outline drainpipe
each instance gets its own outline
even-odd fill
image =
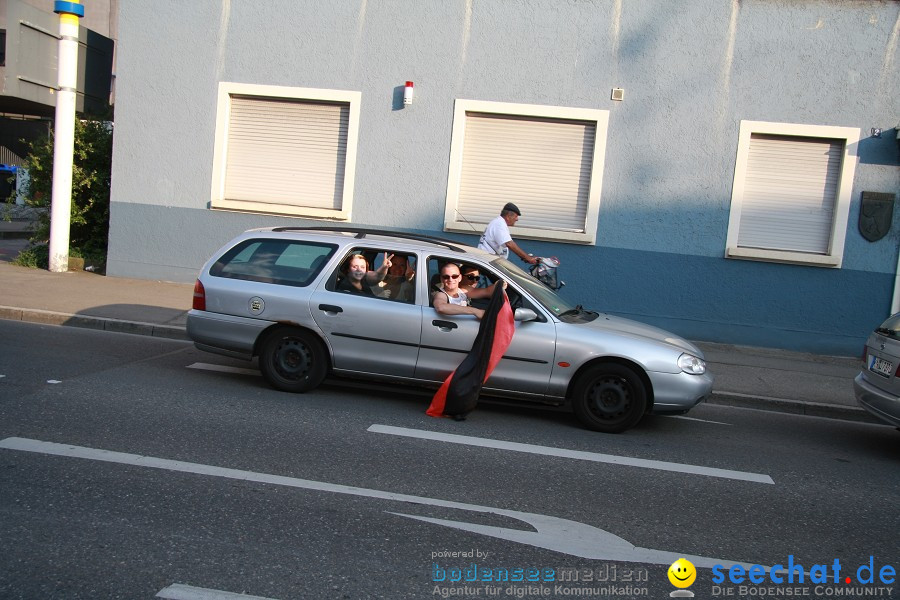
[[[79,18],[84,17],[84,8],[79,1],[55,1],[54,11],[59,17],[58,72],[58,92],[56,102],[54,128],[54,152],[49,249],[49,271],[64,272],[68,270],[73,165],[79,26]]]

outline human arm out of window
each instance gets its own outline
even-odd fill
[[[473,315],[480,320],[484,314],[483,310],[470,306],[454,305],[449,302],[445,293],[441,292],[435,292],[433,299],[433,305],[435,310],[442,315]]]

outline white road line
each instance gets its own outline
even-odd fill
[[[165,588],[156,594],[156,597],[171,600],[274,600],[274,599],[243,594],[190,586],[176,583]]]
[[[729,426],[733,424],[727,423],[698,418],[681,415],[658,415],[665,418],[669,418],[687,420],[707,423],[714,424],[727,425]]]
[[[22,438],[10,437],[0,441],[0,448],[46,455],[69,457],[231,479],[400,502],[414,505],[423,505],[504,516],[526,523],[531,529],[524,530],[447,520],[400,513],[392,514],[499,539],[528,545],[587,559],[669,565],[679,558],[685,558],[698,567],[710,568],[717,564],[734,563],[750,568],[749,563],[639,547],[616,535],[596,527],[575,521],[546,515],[357,487],[159,458]]]
[[[738,480],[758,483],[775,484],[769,475],[645,459],[634,458],[572,450],[452,434],[374,424],[367,431],[378,433],[490,448],[535,454],[637,467]]]
[[[232,373],[236,374],[260,376],[261,375],[259,371],[255,369],[251,369],[204,363],[194,363],[187,366],[187,368],[204,370],[218,372]]]

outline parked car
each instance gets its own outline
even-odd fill
[[[276,389],[294,392],[312,391],[328,374],[436,388],[457,367],[471,347],[480,324],[474,315],[440,315],[429,303],[444,262],[478,266],[485,285],[503,278],[517,326],[511,344],[485,385],[481,394],[551,405],[568,405],[587,429],[618,433],[635,425],[647,413],[683,414],[709,396],[713,384],[701,351],[688,341],[658,328],[574,305],[509,261],[450,240],[412,234],[352,228],[278,227],[246,231],[226,244],[204,265],[195,286],[193,307],[187,318],[187,333],[198,349],[250,360],[257,356],[263,377]],[[371,271],[380,268],[386,257],[405,258],[410,268],[404,275],[410,292],[392,297],[384,291],[385,281],[370,287],[364,295],[349,292],[345,279],[350,257],[359,265],[361,255]]]
[[[864,368],[854,380],[855,397],[859,405],[873,415],[887,423],[900,427],[900,381],[897,376],[900,368],[900,312],[890,317],[871,333],[866,343]]]

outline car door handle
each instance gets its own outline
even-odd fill
[[[450,321],[438,320],[433,320],[432,325],[442,329],[447,329],[445,330],[454,329],[459,326],[455,323]]]
[[[344,312],[342,308],[338,306],[326,304],[321,304],[317,307],[322,311],[330,313],[339,313]]]

